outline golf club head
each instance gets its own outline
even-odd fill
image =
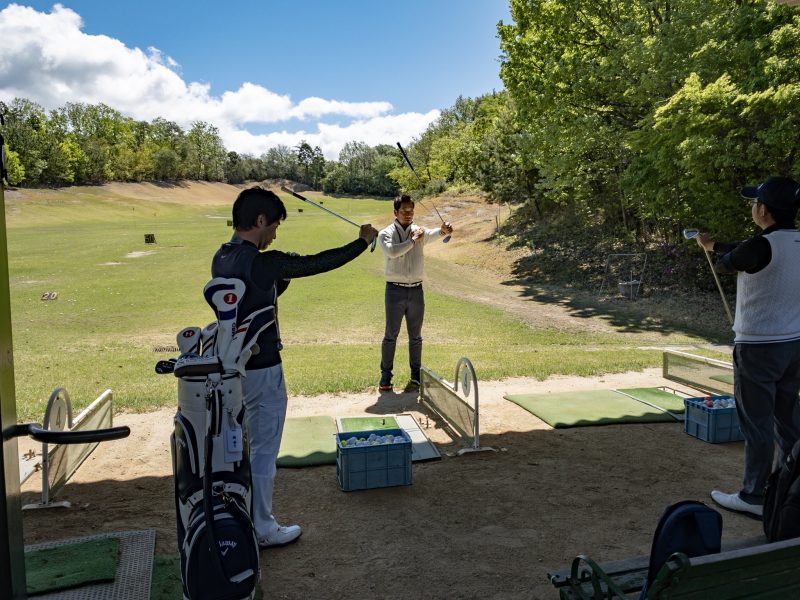
[[[168,360],[164,360],[158,361],[155,367],[155,372],[158,374],[164,374],[173,373],[176,361],[176,359],[172,359]]]
[[[684,229],[682,233],[684,238],[688,240],[688,239],[692,239],[696,237],[700,233],[698,229]]]
[[[445,244],[449,242],[451,238],[451,235],[449,234],[442,239],[442,243],[446,243]]]

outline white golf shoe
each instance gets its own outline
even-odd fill
[[[728,494],[714,489],[711,493],[711,497],[713,501],[723,508],[738,512],[747,513],[761,518],[763,514],[763,505],[749,503],[741,499],[738,493]]]
[[[259,538],[258,541],[259,548],[277,547],[286,545],[298,539],[302,533],[302,528],[298,525],[291,525],[289,526],[279,526],[275,532],[267,537]]]

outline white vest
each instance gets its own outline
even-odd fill
[[[736,343],[776,343],[800,339],[800,231],[783,229],[774,231],[764,236],[770,244],[772,252],[771,262],[762,270],[753,274],[742,272],[738,273],[735,321],[733,327]]]

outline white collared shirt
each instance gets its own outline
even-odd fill
[[[413,223],[405,230],[396,218],[394,222],[379,232],[378,241],[385,258],[385,277],[388,282],[408,284],[423,282],[424,278],[424,262],[423,247],[425,242],[432,238],[440,236],[440,229],[426,229]],[[413,242],[412,235],[417,230],[424,230],[424,236]]]

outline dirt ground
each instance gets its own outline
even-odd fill
[[[290,399],[290,416],[313,415],[343,416],[412,413],[441,451],[442,460],[413,464],[413,485],[344,493],[338,486],[334,466],[278,470],[274,505],[282,522],[303,524],[304,534],[296,544],[262,552],[262,585],[267,599],[336,599],[366,594],[372,598],[488,599],[551,598],[558,596],[545,577],[549,569],[565,566],[579,552],[603,561],[647,553],[658,518],[667,504],[684,499],[707,501],[711,487],[735,490],[739,482],[743,448],[741,443],[711,445],[684,434],[680,424],[670,423],[553,429],[502,396],[511,393],[671,385],[655,370],[591,378],[557,377],[542,381],[519,379],[479,383],[481,446],[497,450],[455,456],[461,444],[452,440],[412,394],[362,394]],[[68,484],[59,498],[72,502],[72,508],[24,511],[25,542],[32,543],[108,531],[154,528],[157,532],[157,554],[173,553],[177,549],[169,445],[172,410],[153,413],[116,415],[115,423],[131,426],[130,438],[101,444]],[[724,539],[760,534],[760,523],[742,516],[724,513]],[[36,474],[23,487],[23,502],[37,502],[41,482]]]
[[[548,570],[567,566],[574,556],[583,552],[602,562],[648,553],[657,520],[668,504],[688,498],[709,502],[710,489],[737,490],[743,457],[742,443],[711,445],[684,434],[680,423],[632,424],[555,430],[505,398],[504,394],[647,386],[681,387],[661,378],[660,368],[643,371],[590,378],[562,377],[479,382],[481,445],[496,450],[455,456],[462,444],[451,439],[437,421],[418,404],[413,394],[379,394],[373,389],[360,394],[290,398],[289,416],[317,415],[346,416],[412,413],[441,452],[442,460],[413,464],[413,485],[345,493],[338,486],[334,466],[278,470],[274,506],[281,522],[302,524],[304,535],[293,545],[261,552],[262,584],[267,599],[335,599],[361,597],[384,599],[542,599],[558,597],[546,577]],[[157,531],[157,555],[177,552],[169,443],[173,410],[146,414],[116,414],[114,423],[131,426],[130,438],[101,444],[59,495],[73,507],[23,512],[26,544],[99,532],[151,528]],[[470,297],[513,313],[533,327],[545,324],[565,329],[613,330],[609,319],[578,317],[564,306],[525,298],[509,281],[514,255],[487,241],[503,213],[477,200],[440,200],[436,207],[460,226],[449,245],[430,248],[432,258],[449,252],[451,270],[486,269],[481,285],[469,287]],[[759,535],[761,523],[737,514],[724,513],[724,539]],[[41,482],[36,474],[22,487],[24,503],[37,501]],[[450,276],[452,291],[462,279]],[[437,289],[433,260],[431,288]]]

